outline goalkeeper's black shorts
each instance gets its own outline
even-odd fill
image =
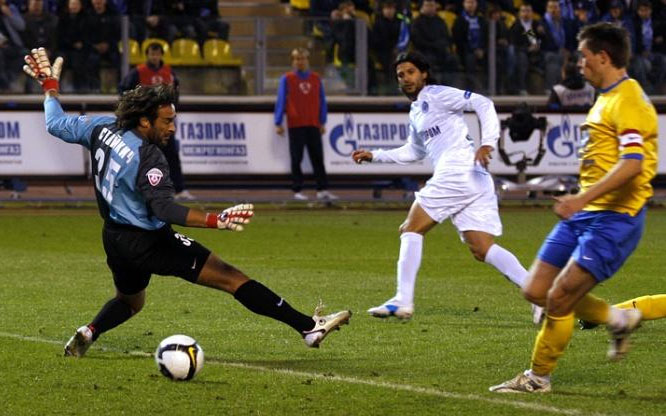
[[[152,274],[176,276],[195,283],[211,252],[207,248],[190,238],[175,231],[167,225],[158,230],[150,231],[131,226],[114,224],[106,222],[103,231],[103,242],[105,251],[107,255],[107,263],[112,272],[115,286],[122,293],[128,295],[136,294],[148,286]]]

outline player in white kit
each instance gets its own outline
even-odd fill
[[[409,115],[410,135],[406,144],[396,149],[368,151],[361,148],[353,152],[352,157],[356,163],[370,162],[408,164],[428,157],[434,167],[433,175],[422,189],[415,194],[415,201],[400,229],[401,241],[397,272],[397,294],[383,304],[368,310],[371,315],[382,318],[393,316],[402,319],[410,319],[414,312],[414,285],[421,261],[424,235],[437,224],[449,218],[458,231],[463,242],[467,244],[475,259],[491,264],[519,288],[524,286],[528,273],[513,254],[494,242],[494,237],[501,235],[502,231],[493,179],[486,168],[500,133],[499,121],[492,101],[484,96],[442,85],[434,85],[429,72],[429,65],[422,55],[413,52],[399,55],[394,66],[400,89],[412,102]],[[468,129],[463,117],[464,111],[475,111],[480,120],[482,129],[481,146],[475,151],[473,139],[468,136]],[[541,319],[541,308],[533,305],[532,310],[535,324]]]

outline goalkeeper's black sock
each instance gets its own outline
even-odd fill
[[[101,334],[116,327],[131,318],[133,314],[131,307],[126,303],[117,298],[113,298],[106,303],[94,319],[88,326],[91,330],[93,334],[93,341],[97,339]]]
[[[249,280],[238,288],[234,294],[235,298],[248,309],[255,313],[273,318],[285,323],[301,333],[313,329],[315,323],[311,317],[303,314],[294,309],[283,299],[262,284],[254,280]]]

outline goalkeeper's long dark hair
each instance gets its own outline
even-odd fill
[[[115,111],[117,125],[124,130],[130,130],[138,126],[141,118],[146,117],[152,124],[158,115],[158,111],[161,106],[175,104],[176,100],[176,94],[172,85],[156,85],[154,86],[138,86],[131,90],[124,92],[119,101]]]

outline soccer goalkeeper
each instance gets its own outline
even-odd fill
[[[25,57],[24,72],[39,82],[46,96],[44,105],[48,132],[66,142],[79,144],[90,150],[97,202],[104,223],[102,235],[108,265],[112,272],[116,293],[102,308],[92,322],[79,328],[65,346],[65,355],[81,357],[101,334],[123,323],[139,312],[145,303],[146,291],[152,274],[177,276],[191,282],[230,293],[249,310],[281,321],[298,331],[308,347],[318,347],[327,334],[349,321],[352,312],[344,311],[324,316],[318,306],[312,318],[298,311],[269,289],[222,260],[202,245],[171,228],[171,224],[192,227],[203,227],[240,232],[253,216],[253,204],[236,205],[219,213],[208,213],[176,203],[167,163],[158,145],[164,145],[175,133],[174,91],[171,86],[138,87],[123,94],[118,103],[114,116],[67,116],[58,101],[59,75],[64,60],[58,58],[51,65],[44,49],[39,47]]]

